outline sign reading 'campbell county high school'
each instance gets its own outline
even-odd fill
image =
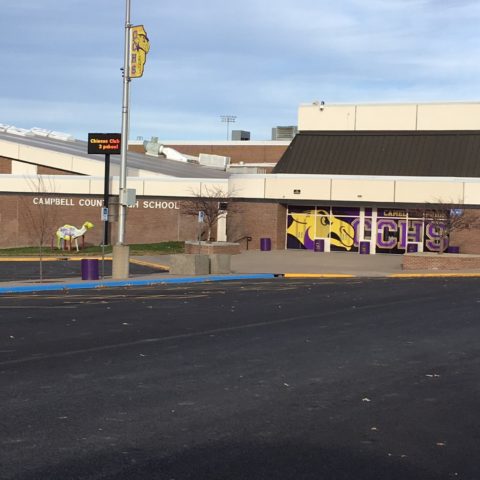
[[[76,207],[103,207],[103,199],[89,198],[63,197],[33,197],[32,202],[35,205],[61,206]],[[128,207],[132,209],[150,209],[173,210],[180,210],[180,205],[178,201],[166,200],[137,200],[135,204]]]
[[[88,133],[88,154],[121,154],[121,133]]]

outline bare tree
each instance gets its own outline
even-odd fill
[[[475,219],[471,213],[465,210],[461,204],[457,203],[445,203],[440,201],[436,203],[429,205],[423,212],[425,220],[428,221],[437,234],[439,239],[439,254],[443,253],[448,247],[451,234],[455,232],[470,228],[479,228],[478,220]]]
[[[39,197],[39,201],[35,204],[30,201],[31,197],[26,198],[22,196],[22,201],[24,205],[23,211],[29,226],[30,230],[36,238],[36,243],[39,249],[39,273],[40,281],[43,281],[43,258],[44,246],[48,244],[56,228],[57,212],[55,208],[45,202],[40,201],[41,196],[50,195],[55,193],[55,183],[53,178],[42,175],[38,175],[34,178],[26,177],[30,190]]]
[[[225,191],[220,187],[213,186],[211,187],[204,187],[203,193],[197,192],[192,192],[192,197],[182,202],[181,212],[187,215],[198,217],[200,212],[202,212],[204,229],[202,233],[206,233],[206,241],[213,241],[213,237],[212,233],[218,222],[219,218],[223,216],[227,210],[231,211],[236,208],[232,202],[235,193],[230,191]]]

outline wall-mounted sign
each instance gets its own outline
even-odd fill
[[[88,133],[88,154],[121,154],[121,133]]]
[[[101,210],[101,220],[106,222],[107,220],[108,222],[108,217],[109,211],[108,207],[102,207]]]

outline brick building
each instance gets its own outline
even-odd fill
[[[232,163],[271,164],[272,174],[239,174],[190,163],[145,155],[142,145],[133,143],[128,158],[128,188],[136,189],[137,203],[128,209],[126,236],[127,243],[145,243],[172,240],[194,240],[198,234],[198,219],[184,214],[182,204],[193,196],[217,190],[231,194],[226,218],[222,218],[215,233],[216,239],[239,242],[243,248],[259,248],[261,238],[271,238],[273,249],[296,248],[314,248],[317,244],[330,251],[359,251],[366,247],[370,253],[402,253],[414,247],[421,251],[435,251],[439,244],[438,225],[432,225],[427,210],[438,209],[473,212],[471,227],[454,233],[451,240],[464,253],[480,253],[480,231],[476,228],[478,208],[480,204],[480,173],[476,160],[480,153],[480,104],[332,106],[311,104],[299,107],[300,132],[291,144],[237,142],[169,142],[169,146],[186,155],[196,156],[200,153],[229,156]],[[88,155],[86,142],[54,139],[30,134],[21,135],[0,131],[0,247],[36,244],[38,234],[34,218],[47,215],[52,225],[51,231],[66,223],[79,226],[88,220],[96,225],[87,235],[87,243],[101,244],[103,236],[100,212],[103,202],[104,176],[104,158],[99,155]],[[111,229],[111,242],[115,243],[116,201],[118,193],[119,159],[112,155],[109,222]]]

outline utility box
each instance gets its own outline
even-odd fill
[[[134,189],[125,189],[120,191],[120,204],[123,205],[130,206],[134,206],[136,203],[136,190]]]
[[[250,133],[249,131],[237,130],[233,130],[232,133],[232,141],[249,141],[250,139]]]

